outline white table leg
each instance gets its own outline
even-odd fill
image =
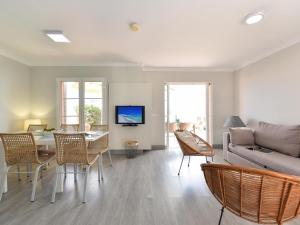
[[[4,151],[2,143],[0,143],[0,183],[2,179],[2,178],[4,175],[4,170],[5,172],[7,168],[5,160]],[[4,193],[8,192],[7,191],[7,179],[5,179],[4,182]],[[1,183],[0,185],[2,185]]]
[[[2,192],[6,193],[8,191],[7,180],[7,175],[6,178],[4,181],[4,191]],[[4,174],[3,175],[4,177]]]
[[[58,181],[56,191],[57,193],[62,192],[63,192],[64,187],[63,183],[64,185],[64,171],[63,166],[60,166],[59,170]]]

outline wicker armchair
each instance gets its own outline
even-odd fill
[[[29,124],[27,131],[28,132],[40,131],[40,130],[44,131],[44,129],[47,129],[47,124]]]
[[[238,216],[250,221],[261,224],[280,224],[294,218],[300,214],[300,177],[291,176],[275,172],[268,171],[221,164],[202,164],[201,166],[204,173],[205,179],[208,186],[212,193],[222,205],[221,215],[219,221],[219,225],[221,224],[224,207]]]
[[[206,162],[209,162],[208,161],[207,157],[211,157],[211,158],[213,162],[213,157],[215,154],[215,152],[211,145],[207,142],[195,134],[191,132],[184,130],[185,131],[179,130],[174,132],[176,138],[183,154],[179,170],[178,175],[180,175],[180,173],[183,161],[185,156],[189,156],[189,158],[188,167],[190,164],[190,157],[193,156],[205,156],[206,158]]]
[[[80,127],[80,125],[78,124],[61,124],[60,128],[64,130],[64,131],[71,132],[78,132]]]
[[[33,202],[35,199],[35,195],[37,183],[38,175],[40,171],[41,167],[46,165],[55,157],[50,155],[40,157],[38,156],[37,147],[34,140],[32,133],[19,133],[17,134],[0,134],[1,139],[4,147],[5,156],[5,160],[7,165],[7,168],[3,177],[3,182],[1,182],[0,199],[1,200],[4,189],[4,182],[7,178],[7,173],[17,173],[20,181],[20,173],[33,173],[32,171],[20,172],[20,166],[24,165],[32,167],[32,165],[37,165],[34,173],[34,177],[31,197],[30,201]],[[9,172],[10,168],[14,166],[17,166],[18,172]]]
[[[110,136],[106,135],[105,136],[101,138],[96,141],[92,142],[89,143],[88,147],[88,151],[92,153],[99,154],[101,166],[101,172],[102,170],[101,176],[102,181],[103,179],[103,156],[102,158],[103,153],[107,152],[109,157],[111,167],[112,165],[112,161],[111,154],[108,148],[108,143],[109,137]],[[108,131],[108,125],[91,125],[90,131]]]
[[[61,167],[67,164],[75,164],[76,171],[74,168],[74,179],[77,175],[77,169],[77,165],[81,165],[85,167],[85,172],[82,173],[85,174],[83,197],[82,203],[86,203],[86,189],[88,176],[90,168],[98,159],[98,180],[100,180],[100,163],[98,154],[89,154],[87,150],[85,135],[81,133],[72,134],[58,133],[54,133],[55,140],[56,144],[56,159],[58,165],[56,169],[56,176],[54,188],[53,190],[51,202],[54,203],[55,201],[56,190],[58,181],[58,177],[61,172]]]

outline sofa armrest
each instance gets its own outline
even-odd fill
[[[228,148],[230,141],[230,133],[228,132],[224,132],[223,135],[223,157],[227,162],[228,158],[227,156],[228,152]]]

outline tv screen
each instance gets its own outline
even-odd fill
[[[127,125],[134,124],[144,124],[145,122],[145,107],[143,106],[116,106],[116,124],[129,124]]]

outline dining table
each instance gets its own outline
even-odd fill
[[[38,133],[33,132],[35,143],[38,146],[45,146],[46,151],[48,148],[49,150],[49,146],[55,146],[55,139],[53,134],[49,134],[49,133],[45,134],[36,132]],[[86,142],[93,142],[98,140],[109,134],[109,131],[98,131],[96,132],[88,132],[85,134],[85,138]],[[4,172],[7,168],[5,160],[5,155],[3,146],[0,139],[0,181],[3,180]],[[63,184],[65,176],[64,177],[64,172],[62,167],[60,167],[61,169],[60,173],[56,190],[56,192],[63,192],[64,188]],[[7,192],[8,187],[7,183],[7,179],[5,179],[4,182],[4,193]],[[55,162],[57,161],[53,161],[51,162]]]

